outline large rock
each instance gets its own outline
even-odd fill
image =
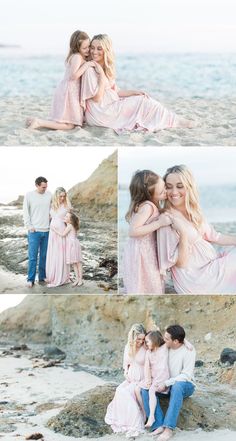
[[[234,349],[228,348],[224,348],[222,352],[221,351],[220,359],[222,363],[227,363],[227,362],[231,365],[235,363],[236,359],[236,351]]]
[[[106,410],[109,403],[112,399],[115,393],[116,385],[112,384],[108,384],[104,386],[98,386],[93,389],[75,397],[67,403],[66,407],[55,417],[51,418],[48,422],[47,425],[56,432],[62,433],[67,436],[81,437],[85,436],[90,437],[99,437],[112,432],[108,425],[106,425],[104,419]]]
[[[103,161],[87,180],[72,187],[68,193],[73,206],[74,207],[79,209],[82,214],[87,218],[89,217],[102,220],[112,220],[116,221],[117,217],[117,152],[114,152],[113,154]]]
[[[115,387],[112,383],[104,386],[99,386],[74,398],[68,402],[66,406],[59,414],[48,421],[48,426],[56,432],[62,433],[67,436],[82,437],[82,436],[95,437],[103,436],[111,431],[110,427],[105,424],[104,419],[107,407],[114,395]],[[205,389],[197,390],[192,397],[185,399],[178,422],[178,428],[185,430],[195,430],[199,428],[208,431],[222,428],[236,430],[236,409],[234,409],[226,394],[219,390],[215,390],[209,389]],[[165,413],[168,405],[168,397],[161,399],[161,405]]]

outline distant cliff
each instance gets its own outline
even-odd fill
[[[74,361],[87,364],[113,368],[121,367],[123,350],[129,329],[133,323],[141,322],[150,330],[155,323],[163,330],[169,324],[178,323],[183,325],[186,331],[187,337],[197,347],[197,356],[209,360],[218,360],[223,347],[235,347],[236,332],[235,328],[236,306],[236,298],[232,296],[120,296],[100,295],[77,296],[66,295],[40,296],[26,296],[21,304],[0,314],[0,338],[22,342],[30,343],[34,342],[51,343],[58,345]]]

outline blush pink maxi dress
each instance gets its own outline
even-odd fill
[[[65,229],[65,225],[64,220],[65,216],[69,209],[61,205],[58,210],[50,210],[51,221],[49,235],[48,247],[47,251],[46,264],[46,277],[48,281],[48,287],[54,287],[59,286],[65,284],[69,282],[70,266],[66,262],[66,239],[62,237],[53,231],[51,227],[53,227],[62,233]]]
[[[178,127],[179,117],[174,113],[165,108],[162,104],[148,96],[142,95],[127,97],[119,97],[115,83],[110,82],[106,77],[105,92],[101,102],[96,102],[92,99],[96,94],[98,90],[98,76],[93,67],[88,69],[82,76],[81,87],[81,104],[85,110],[85,119],[88,125],[93,126],[100,126],[114,129],[118,133],[125,131],[141,130],[155,132],[162,129]]]
[[[183,268],[177,267],[175,264],[177,260],[179,235],[170,227],[162,227],[157,232],[158,257],[161,274],[165,277],[167,269],[171,271],[174,286],[176,293],[189,294],[236,294],[236,246],[235,246],[218,253],[210,242],[216,242],[220,237],[220,233],[216,232],[214,228],[205,221],[200,232],[195,228],[193,224],[182,216],[189,243],[190,255],[187,265]]]
[[[78,237],[77,239],[77,235],[76,231],[73,226],[69,232],[66,237],[66,263],[68,264],[72,264],[81,262],[82,260],[81,246]]]
[[[58,85],[55,91],[50,115],[50,119],[57,122],[66,123],[70,123],[75,125],[82,126],[83,122],[83,110],[80,104],[79,98],[80,96],[80,79],[74,80],[72,79],[74,74],[79,68],[84,61],[80,54],[75,54],[70,57],[69,62],[66,63],[66,69],[64,77],[62,81]]]
[[[158,265],[157,252],[156,236],[155,231],[140,237],[130,237],[125,245],[123,260],[123,280],[126,294],[163,294],[163,286]],[[155,204],[147,200],[145,203],[152,207],[152,214],[145,224],[148,224],[155,220],[159,217],[159,211]],[[131,226],[134,218],[137,214],[133,214],[131,221]]]
[[[124,370],[128,370],[128,377],[129,381],[126,380],[117,387],[114,398],[108,406],[105,418],[105,422],[110,425],[114,433],[136,433],[136,434],[144,432],[144,419],[140,408],[137,402],[135,394],[135,387],[141,384],[144,378],[144,369],[146,350],[143,345],[133,358],[128,354],[128,346],[126,346],[124,353],[124,360],[123,364]]]
[[[163,383],[170,378],[168,363],[168,348],[165,344],[153,351],[147,350],[146,353],[144,372],[144,380],[141,384],[141,388],[147,388],[147,384],[151,379],[151,384],[150,389],[157,391],[157,383]],[[169,393],[168,392],[163,393]]]

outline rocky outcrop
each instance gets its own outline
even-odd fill
[[[67,436],[73,436],[79,438],[84,436],[91,437],[99,437],[112,432],[110,428],[104,421],[107,407],[114,395],[115,389],[115,384],[108,384],[103,386],[99,386],[80,395],[75,397],[67,403],[65,407],[59,414],[48,421],[48,426],[56,432],[62,433]],[[178,422],[178,428],[186,430],[194,430],[201,428],[206,431],[210,431],[221,428],[236,429],[236,409],[233,410],[230,401],[225,393],[217,389],[204,389],[198,390],[189,398],[185,399]],[[165,413],[168,405],[168,398],[165,397],[160,400],[162,407]]]
[[[75,397],[67,403],[66,407],[56,416],[50,419],[47,425],[56,432],[62,433],[67,436],[72,436],[78,438],[85,436],[90,437],[99,437],[112,432],[109,426],[105,423],[104,418],[107,406],[114,396],[116,385],[109,384],[102,386],[98,386],[95,388]]]
[[[91,217],[95,219],[113,220],[115,221],[117,217],[117,152],[114,152],[113,154],[103,161],[87,180],[72,187],[68,193],[73,206],[81,212],[86,218]]]
[[[18,200],[15,200],[13,201],[8,204],[9,206],[13,206],[22,207],[23,205],[24,196],[23,195],[19,195],[17,199]]]

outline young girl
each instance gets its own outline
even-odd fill
[[[151,427],[155,420],[154,415],[157,403],[156,395],[157,389],[156,389],[159,383],[162,383],[169,379],[168,356],[168,349],[164,342],[162,335],[159,331],[151,331],[146,335],[145,340],[146,345],[148,349],[146,353],[144,371],[144,381],[142,386],[137,386],[135,391],[137,399],[142,410],[145,414],[141,394],[141,387],[149,390],[149,398],[150,414],[147,422],[144,427]],[[168,393],[168,388],[167,391],[163,393]]]
[[[82,126],[83,122],[83,111],[79,101],[80,95],[80,78],[87,69],[92,66],[95,67],[96,63],[92,61],[85,62],[89,54],[90,40],[88,35],[84,32],[80,31],[75,31],[70,38],[70,49],[66,61],[66,70],[64,78],[59,84],[56,89],[53,100],[50,118],[52,120],[47,120],[36,118],[29,118],[27,121],[27,126],[32,129],[47,128],[57,130],[68,130],[72,129],[76,126]]]
[[[65,222],[67,225],[63,233],[60,232],[54,228],[53,229],[56,233],[62,237],[66,238],[66,264],[72,264],[76,277],[75,281],[72,286],[80,286],[83,284],[82,277],[82,259],[81,248],[80,243],[77,237],[77,232],[79,229],[79,219],[77,215],[72,212],[68,212],[65,217]]]
[[[123,278],[125,290],[127,294],[162,294],[163,290],[158,263],[155,231],[161,227],[166,226],[171,224],[170,216],[165,214],[160,214],[158,207],[160,202],[166,199],[166,195],[165,184],[162,178],[155,173],[149,170],[136,171],[132,178],[130,186],[131,203],[125,219],[130,223],[129,232],[129,239],[125,247],[123,262]]]

